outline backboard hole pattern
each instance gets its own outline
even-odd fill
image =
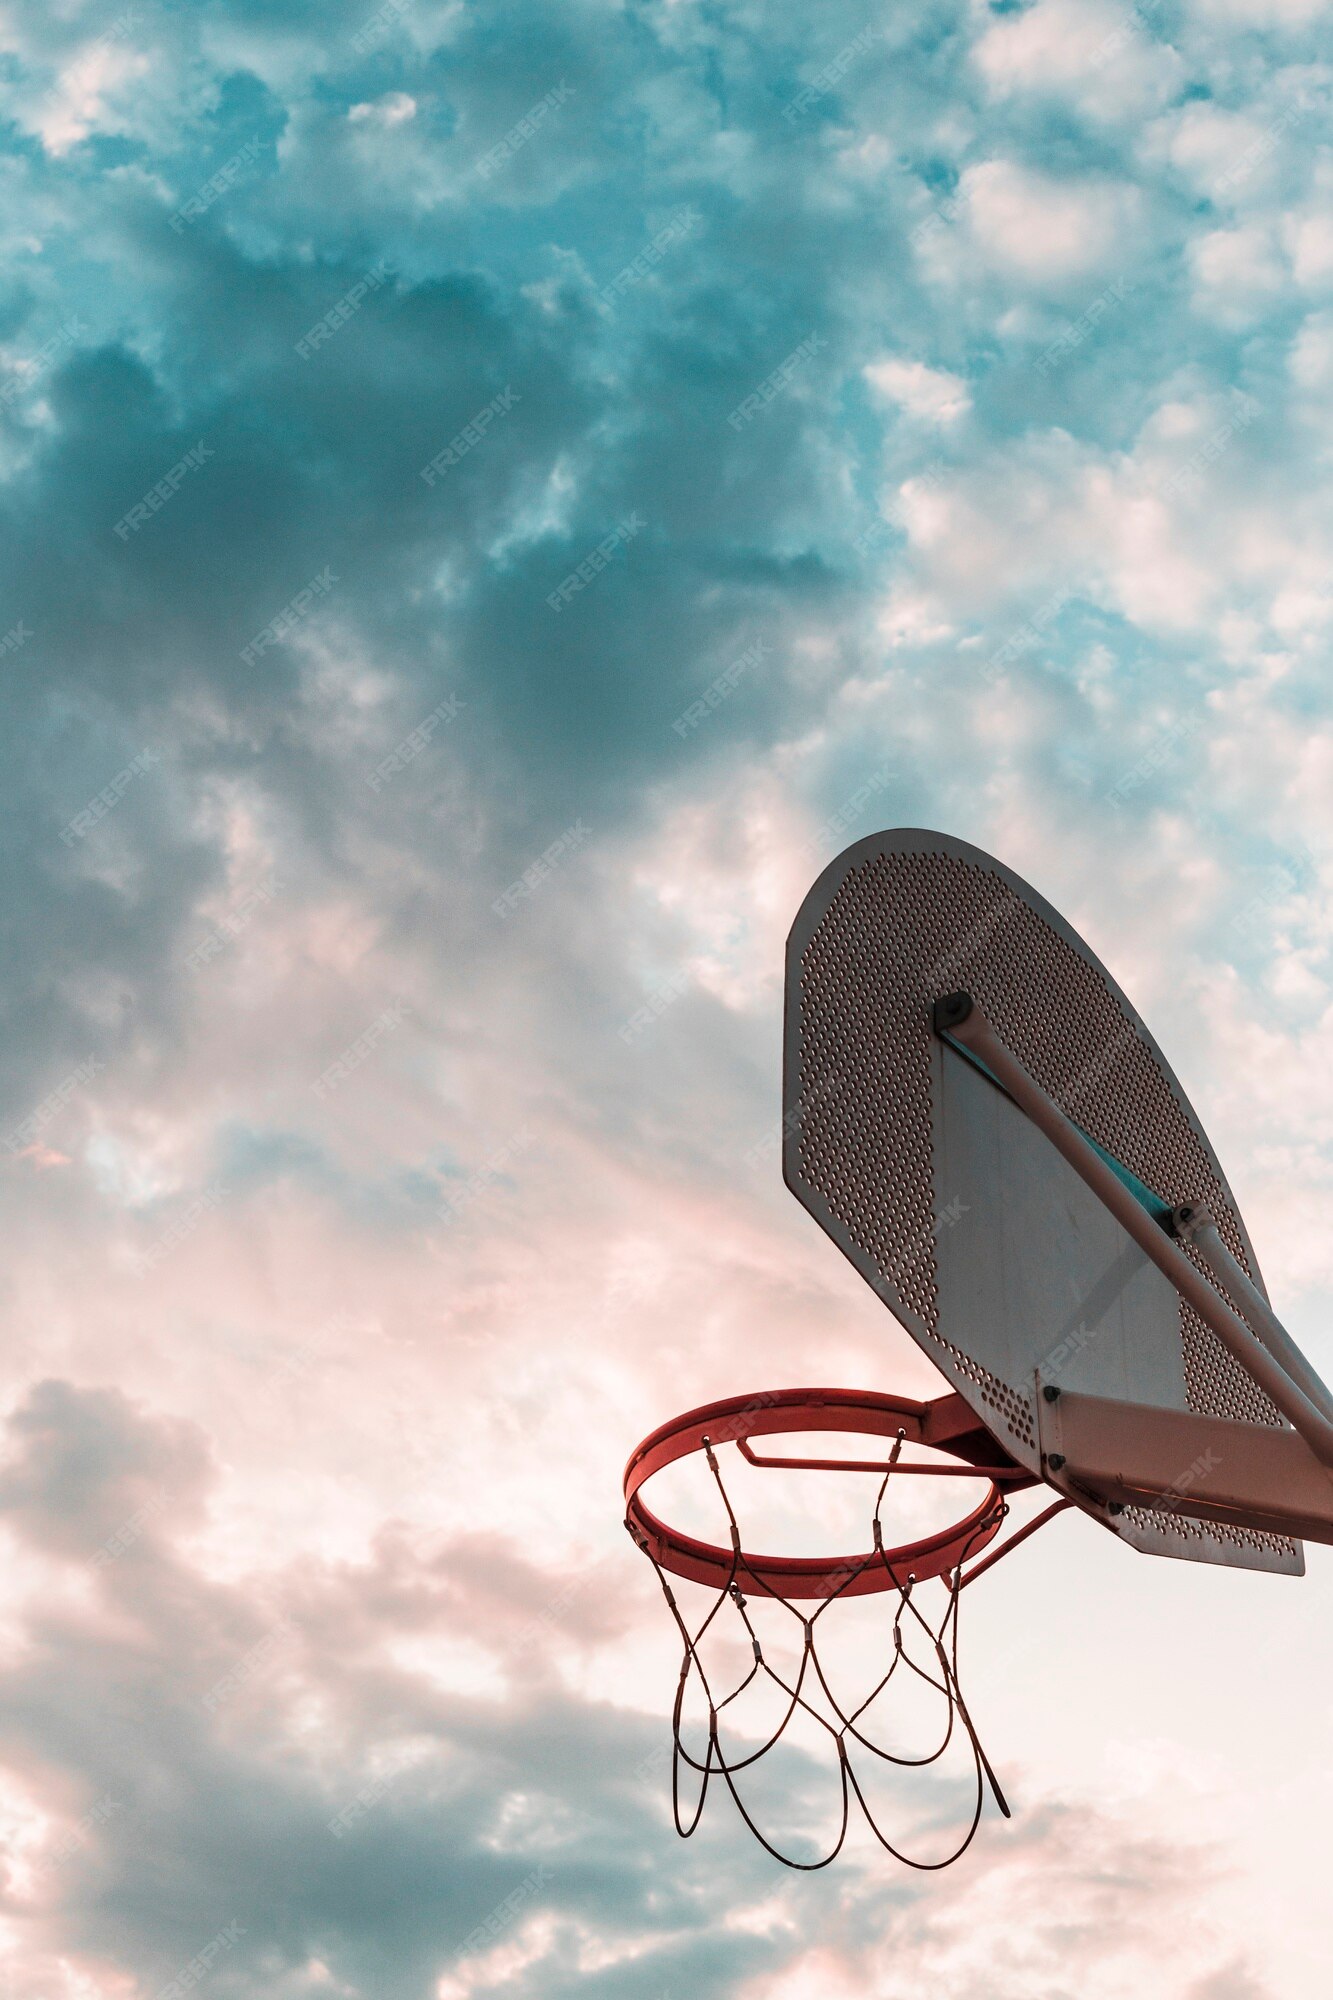
[[[1087,1132],[1171,1204],[1193,1198],[1208,1204],[1232,1253],[1249,1268],[1233,1208],[1148,1045],[1141,1038],[1102,977],[995,873],[942,854],[875,855],[849,869],[803,955],[799,1015],[796,1142],[801,1175],[879,1273],[882,1294],[905,1307],[1018,1438],[1033,1443],[1032,1405],[940,1336],[935,1236],[949,1222],[933,1213],[929,1003],[960,987],[973,993],[1006,1043],[1038,1082]],[[1281,1428],[1283,1419],[1269,1399],[1182,1301],[1183,1372],[1190,1407],[1197,1412]],[[1279,1537],[1251,1536],[1253,1542],[1285,1548]]]

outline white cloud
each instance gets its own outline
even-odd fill
[[[360,102],[352,106],[348,113],[349,120],[354,123],[370,121],[390,127],[402,123],[415,117],[418,107],[415,99],[403,92],[391,92],[377,100]]]
[[[944,370],[934,369],[919,361],[890,358],[866,365],[863,373],[875,392],[905,410],[909,415],[942,424],[952,423],[971,409],[971,399],[967,384],[961,377]]]
[[[1069,98],[1085,116],[1103,123],[1155,108],[1172,88],[1180,62],[1174,50],[1148,37],[1131,9],[1097,0],[1041,0],[1022,11],[990,18],[972,53],[993,98],[1004,99],[1025,93]]]
[[[1286,265],[1272,231],[1258,222],[1231,229],[1213,231],[1194,242],[1190,254],[1195,284],[1195,310],[1234,325],[1246,325],[1266,311],[1275,295],[1281,292],[1288,281]]]
[[[1264,623],[1281,601],[1285,615],[1327,584],[1318,494],[1275,513],[1264,498],[1265,430],[1272,417],[1254,398],[1197,393],[1165,399],[1152,411],[1128,450],[1102,452],[1057,430],[992,450],[916,492],[906,485],[894,511],[908,535],[912,573],[895,587],[894,602],[913,605],[917,631],[976,619],[986,626],[986,654],[1060,585],[1128,619],[1145,632],[1167,635],[1194,631],[1211,644],[1227,619],[1245,615]]]
[[[1323,186],[1320,191],[1317,205],[1306,212],[1293,215],[1287,225],[1295,280],[1305,289],[1316,292],[1327,292],[1333,285],[1333,218],[1327,206],[1333,186]]]
[[[1016,280],[1060,288],[1112,267],[1120,269],[1142,255],[1142,198],[1127,182],[1099,179],[1063,179],[1042,174],[1010,160],[996,158],[966,169],[961,182],[973,243],[994,269]]]
[[[1320,313],[1307,318],[1293,341],[1288,360],[1290,374],[1297,386],[1320,397],[1333,390],[1333,313]]]
[[[1144,151],[1149,161],[1164,157],[1202,193],[1223,201],[1246,161],[1254,158],[1263,141],[1265,128],[1262,118],[1254,112],[1239,112],[1212,101],[1192,101],[1164,116],[1145,136]],[[1253,188],[1257,165],[1253,174],[1246,174],[1240,185]]]
[[[96,42],[76,55],[59,74],[48,95],[29,114],[46,150],[57,158],[95,133],[126,132],[135,129],[137,108],[131,86],[141,83],[152,67],[147,56],[122,42]]]

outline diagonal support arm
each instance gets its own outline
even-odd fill
[[[1172,1226],[1177,1237],[1191,1242],[1215,1281],[1314,1406],[1333,1422],[1333,1395],[1275,1315],[1269,1303],[1228,1249],[1209,1210],[1198,1203],[1177,1205],[1172,1214]]]
[[[1051,1142],[1137,1244],[1266,1393],[1324,1466],[1333,1469],[1333,1423],[1233,1307],[1226,1302],[1100,1157],[1080,1131],[1003,1044],[980,1008],[967,993],[954,993],[934,1003],[934,1027],[945,1040],[956,1040],[979,1057],[1009,1096]]]

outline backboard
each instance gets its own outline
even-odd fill
[[[802,904],[788,941],[784,1057],[784,1179],[799,1199],[1011,1456],[1043,1476],[1039,1396],[1062,1390],[1283,1431],[1289,1428],[1273,1401],[994,1079],[967,1051],[931,1030],[932,1003],[961,988],[975,997],[1007,1048],[1149,1208],[1205,1201],[1228,1250],[1262,1293],[1254,1249],[1203,1129],[1152,1036],[1093,952],[1041,896],[1003,864],[961,840],[918,829],[896,829],[856,842],[825,869]],[[1279,1533],[1194,1517],[1167,1497],[1163,1504],[1084,1509],[1137,1550],[1239,1567],[1301,1573],[1301,1543]]]

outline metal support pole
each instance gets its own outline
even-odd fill
[[[1054,1502],[1012,1535],[997,1549],[977,1563],[960,1581],[959,1588],[965,1587],[986,1571],[1003,1556],[1018,1546],[1058,1514],[1072,1507],[1074,1503],[1071,1498],[1065,1497]]]
[[[1267,1394],[1325,1467],[1333,1468],[1333,1425],[1236,1311],[1231,1308],[1098,1155],[1090,1143],[1004,1045],[969,994],[956,993],[934,1003],[935,1031],[963,1044],[983,1061],[1006,1093],[1052,1143],[1136,1243]]]
[[[1323,1415],[1333,1421],[1333,1395],[1278,1319],[1269,1304],[1228,1248],[1210,1211],[1199,1203],[1182,1204],[1173,1211],[1172,1222],[1177,1236],[1193,1243],[1198,1254],[1217,1283],[1304,1394]]]

